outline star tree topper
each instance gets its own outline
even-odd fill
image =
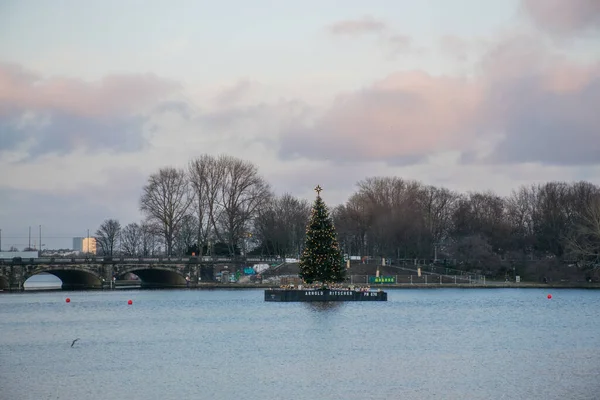
[[[317,196],[320,197],[320,193],[323,189],[319,186],[321,185],[317,185],[314,190],[317,192]]]

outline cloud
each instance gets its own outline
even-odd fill
[[[600,120],[596,105],[600,103],[600,61],[590,64],[579,64],[545,50],[537,41],[517,36],[501,42],[489,52],[483,63],[485,82],[485,97],[479,111],[482,119],[478,127],[479,132],[498,134],[504,136],[492,154],[483,157],[482,161],[500,163],[533,162],[556,165],[588,165],[600,163],[600,135],[598,131]]]
[[[454,151],[465,152],[464,161],[484,163],[506,163],[535,162],[558,165],[580,165],[600,163],[600,114],[596,111],[600,100],[600,64],[581,65],[558,56],[546,49],[537,37],[516,36],[503,38],[490,48],[478,64],[479,73],[471,78],[435,76],[421,72],[398,72],[361,90],[340,96],[334,104],[314,122],[282,133],[280,157],[302,157],[321,160],[333,160],[340,163],[362,161],[385,161],[392,164],[407,164],[416,163],[433,154]]]
[[[400,54],[415,53],[422,53],[424,49],[417,49],[413,48],[413,41],[411,37],[403,34],[394,33],[392,27],[382,20],[369,16],[365,16],[358,19],[345,20],[339,21],[327,27],[328,32],[335,36],[357,37],[364,35],[375,35],[378,42],[388,50],[389,57],[393,58]]]
[[[0,153],[15,150],[25,151],[31,158],[54,151],[65,154],[77,148],[85,148],[91,151],[110,149],[119,152],[139,150],[143,146],[142,129],[146,113],[162,101],[180,90],[180,84],[150,75],[110,75],[96,82],[88,82],[76,79],[57,77],[46,78],[18,65],[5,63],[0,65]]]
[[[453,59],[460,61],[466,61],[469,53],[470,47],[468,42],[462,38],[455,35],[445,35],[440,38],[439,43],[440,49],[444,55],[448,56]]]
[[[398,72],[362,90],[339,97],[334,105],[312,126],[285,133],[282,139],[281,153],[284,157],[298,156],[339,161],[386,161],[396,164],[416,162],[432,151],[446,151],[459,147],[471,138],[474,132],[463,131],[464,126],[473,125],[474,109],[479,103],[477,86],[460,78],[434,77],[422,72]]]
[[[600,29],[600,1],[596,0],[522,0],[522,6],[524,10],[537,26],[544,30],[553,34],[562,35],[568,35],[581,33],[587,30]]]
[[[391,55],[405,54],[411,52],[420,52],[424,50],[420,49],[418,50],[413,48],[413,42],[412,38],[406,35],[394,34],[387,38],[387,42],[388,41],[391,48]]]
[[[328,27],[329,32],[335,35],[353,35],[375,33],[382,33],[388,29],[386,23],[371,16],[365,16],[358,19],[341,20],[333,24]]]
[[[234,84],[226,88],[218,93],[215,97],[215,102],[220,106],[230,106],[235,104],[249,94],[253,86],[253,82],[247,79],[243,79],[238,81]]]

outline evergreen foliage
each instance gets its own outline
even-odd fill
[[[340,250],[334,225],[327,208],[325,204],[319,195],[321,188],[317,186],[316,190],[318,194],[313,206],[310,219],[307,227],[305,247],[300,259],[300,276],[306,283],[321,282],[322,284],[343,282],[346,270],[343,266],[343,257]]]

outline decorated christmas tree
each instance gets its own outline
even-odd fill
[[[299,262],[300,270],[300,277],[307,283],[320,282],[324,285],[331,283],[343,282],[345,275],[345,269],[343,266],[343,258],[337,240],[335,229],[327,208],[320,196],[321,186],[316,186],[317,197],[312,208],[312,213],[307,227],[305,248]]]

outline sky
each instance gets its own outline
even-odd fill
[[[192,158],[204,154],[229,154],[255,163],[276,194],[288,193],[312,200],[317,183],[324,188],[322,196],[331,207],[344,202],[356,190],[356,182],[372,176],[397,176],[462,192],[492,190],[505,196],[518,186],[557,180],[600,182],[600,2],[596,0],[389,0],[219,1],[187,0],[65,1],[4,0],[0,2],[0,225],[3,249],[28,246],[30,225],[34,245],[42,226],[42,242],[47,248],[71,247],[71,238],[95,231],[105,218],[117,218],[123,225],[140,220],[139,197],[149,175],[166,166],[184,167]]]

